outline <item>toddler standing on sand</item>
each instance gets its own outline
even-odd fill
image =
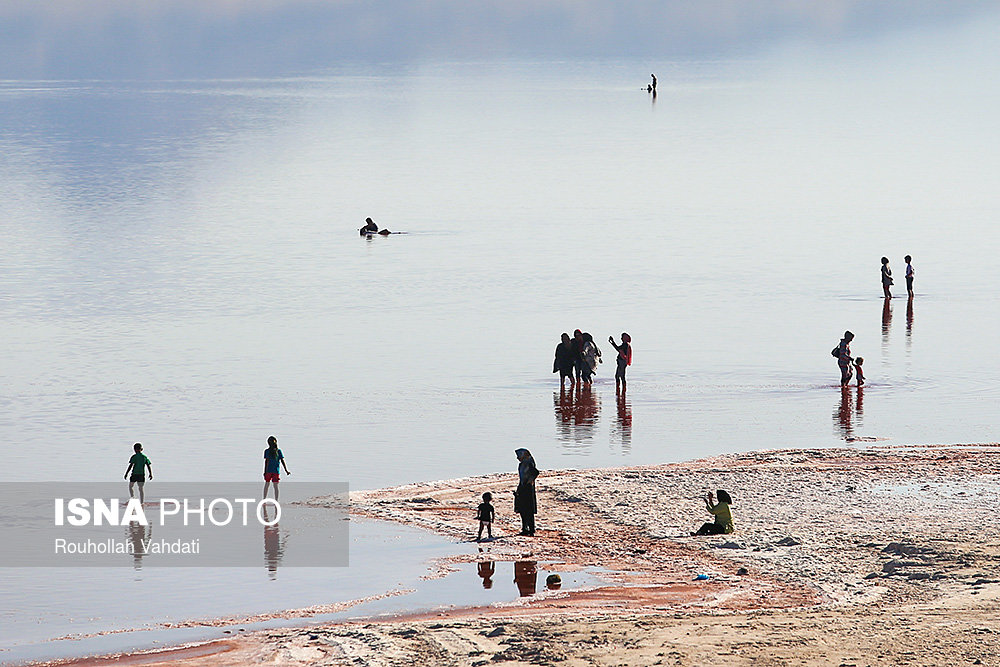
[[[484,527],[487,529],[488,538],[493,540],[492,531],[492,524],[495,514],[495,508],[491,505],[492,495],[490,492],[485,492],[482,496],[483,502],[477,507],[477,518],[479,521],[479,529],[477,537],[477,542],[481,541]]]

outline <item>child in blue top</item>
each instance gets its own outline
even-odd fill
[[[267,441],[269,446],[264,452],[264,476],[265,482],[263,492],[263,498],[267,497],[269,487],[273,482],[274,488],[274,500],[278,501],[278,484],[280,480],[280,469],[283,465],[286,474],[290,474],[281,451],[277,446],[277,441],[274,436],[270,436]]]

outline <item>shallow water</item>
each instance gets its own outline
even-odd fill
[[[132,442],[143,441],[159,480],[256,480],[266,436],[276,433],[296,480],[348,482],[357,489],[514,469],[513,448],[529,446],[542,469],[655,463],[758,448],[828,446],[877,438],[893,443],[994,442],[1000,359],[991,349],[1000,319],[995,304],[1000,110],[994,21],[825,49],[799,46],[740,61],[451,64],[333,71],[285,79],[160,81],[0,81],[0,321],[6,334],[0,426],[9,444],[0,480],[113,480],[125,470]],[[0,603],[39,622],[55,604],[74,610],[45,623],[50,637],[69,631],[60,618],[87,616],[103,627],[125,622],[108,614],[118,589],[61,580],[58,572],[6,572]],[[592,391],[560,395],[550,362],[561,331],[590,330],[606,354]],[[866,358],[867,388],[841,393],[830,349],[848,327],[858,335],[852,349]],[[630,331],[635,351],[626,399],[615,399],[613,352],[606,337]],[[152,572],[180,601],[205,588],[185,570]],[[309,573],[281,573],[282,604],[306,605]],[[238,586],[216,599],[219,613],[266,604]],[[890,256],[897,297],[884,304],[877,276],[881,254]],[[405,235],[364,240],[355,233],[366,216]],[[906,253],[917,269],[916,298],[901,298]],[[651,70],[661,81],[656,101],[639,88]]]

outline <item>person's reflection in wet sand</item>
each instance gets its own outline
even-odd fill
[[[533,595],[536,591],[537,587],[537,561],[518,561],[514,563],[514,582],[517,586],[521,597],[525,597]]]
[[[484,589],[491,589],[493,586],[492,578],[495,573],[495,561],[482,561],[478,563],[478,573],[482,580],[482,585]]]
[[[632,411],[631,404],[624,393],[617,397],[617,427],[621,440],[623,452],[629,452],[631,448],[632,424]]]
[[[127,530],[127,538],[131,544],[133,559],[133,568],[137,570],[142,570],[142,562],[145,555],[145,544],[152,538],[152,524],[144,525],[135,520],[129,523]]]
[[[265,525],[263,534],[265,567],[270,579],[274,580],[284,552],[284,540],[277,522],[272,525]],[[276,516],[278,511],[266,503],[262,508],[262,514],[265,522],[272,522],[272,513]]]
[[[884,299],[883,302],[881,332],[882,330],[882,348],[883,352],[886,352],[888,348],[892,317],[891,299]]]

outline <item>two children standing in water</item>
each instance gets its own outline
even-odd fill
[[[889,267],[889,260],[886,256],[881,258],[882,265],[881,270],[881,281],[885,298],[888,299],[892,298],[890,288],[894,283],[891,270]],[[912,256],[906,255],[904,259],[906,266],[905,274],[908,298],[913,298],[914,294],[913,289],[913,283],[915,275],[915,271],[912,265]]]

